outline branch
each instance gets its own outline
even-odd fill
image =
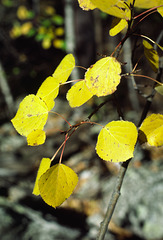
[[[5,75],[4,72],[1,62],[0,63],[0,88],[4,97],[8,110],[8,113],[9,117],[13,117],[14,112],[13,99],[8,83]]]
[[[132,159],[130,159],[125,162],[123,162],[120,168],[119,173],[115,186],[114,190],[113,190],[111,198],[109,203],[108,206],[103,222],[101,222],[101,223],[97,240],[103,240],[105,235],[108,228],[108,225],[110,221],[112,216],[118,200],[120,195],[120,191],[127,168],[131,160]]]

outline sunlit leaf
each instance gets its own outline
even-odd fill
[[[40,177],[39,184],[39,188],[40,194],[44,201],[49,205],[55,208],[56,207],[62,204],[72,193],[78,181],[78,178],[75,172],[70,168],[62,164],[57,164],[53,166],[48,170]]]
[[[79,4],[79,5],[82,9],[86,11],[95,9],[95,7],[91,1],[89,0],[78,0]]]
[[[38,182],[42,174],[43,174],[50,168],[51,160],[48,158],[43,158],[41,161],[38,171],[35,183],[34,188],[32,193],[35,195],[39,195],[40,193],[39,189]]]
[[[111,57],[105,57],[96,62],[95,64],[88,69],[85,75],[86,84],[90,91],[93,95],[97,95],[98,97],[103,96],[105,96],[111,94],[116,91],[117,87],[117,86],[120,82],[121,75],[120,77],[121,70],[121,66],[120,64],[115,58]]]
[[[123,18],[127,20],[128,18],[127,10],[128,12],[129,10],[127,6],[124,2],[125,1],[117,0],[91,0],[91,3],[93,3],[95,7],[99,8],[101,11],[105,12],[110,15],[120,18]]]
[[[57,96],[59,92],[59,83],[58,79],[56,79],[53,77],[49,77],[45,79],[45,80],[40,87],[36,95],[37,96],[41,98],[46,104],[48,108],[49,112],[54,106],[54,100]]]
[[[137,131],[136,127],[132,122],[124,121],[113,121],[109,123],[100,131],[98,138],[96,147],[96,151],[100,158],[107,161],[118,162],[123,162],[134,156],[133,155],[134,147],[137,140]]]
[[[163,17],[163,7],[159,7],[158,9],[157,7],[157,10],[162,17]],[[163,2],[162,3],[163,5]]]
[[[73,55],[71,54],[67,54],[60,63],[52,75],[53,77],[59,81],[59,83],[63,83],[66,82],[71,73],[75,66],[75,60]]]
[[[109,32],[110,36],[114,36],[116,35],[128,26],[128,24],[126,20],[125,19],[115,18],[114,18],[112,22],[110,31]]]
[[[130,19],[128,16],[127,11],[130,11],[128,6],[133,3],[133,0],[108,0],[78,0],[79,4],[80,7],[84,10],[93,10],[94,8],[98,8],[102,11],[105,12],[110,15],[120,18],[126,19],[126,20]],[[163,4],[162,0],[151,0],[153,1],[145,0],[137,0],[134,2],[134,6],[138,8],[148,9],[151,8],[159,6]],[[161,7],[160,7],[157,9],[160,14],[163,15],[163,8]]]
[[[40,145],[44,143],[46,138],[46,135],[44,131],[40,129],[35,129],[37,130],[34,130],[28,134],[27,139],[27,141],[28,145],[33,146],[35,146]]]
[[[134,4],[134,6],[138,8],[147,9],[159,6],[163,4],[163,1],[161,0],[151,0],[153,1],[145,0],[136,0]]]
[[[77,82],[75,85],[74,84],[68,92],[66,97],[67,97],[68,102],[69,100],[69,105],[72,107],[78,107],[80,106],[89,100],[93,95],[88,88],[85,83],[85,80]]]
[[[150,43],[145,40],[143,40],[144,50],[145,57],[146,57],[149,62],[149,63],[152,68],[154,72],[157,72],[159,67],[159,57],[157,52]]]
[[[44,101],[39,98],[39,97],[32,94],[24,98],[20,104],[17,112],[16,115],[11,121],[13,125],[19,134],[24,136],[28,136],[28,134],[34,130],[39,129],[43,129],[48,117],[48,109]]]
[[[145,143],[146,141],[149,145],[154,146],[162,146],[163,144],[163,115],[161,114],[152,114],[144,120],[139,130],[139,137],[140,143]]]
[[[163,85],[157,84],[155,88],[155,89],[159,94],[163,95]]]

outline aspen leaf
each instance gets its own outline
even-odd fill
[[[95,7],[99,8],[102,11],[108,14],[119,18],[123,18],[127,20],[128,18],[126,10],[130,11],[129,10],[127,6],[124,2],[125,1],[117,0],[91,0],[91,3],[93,3]]]
[[[163,17],[163,7],[159,7],[158,9],[157,7],[157,10],[162,17]],[[162,1],[162,3],[163,3],[163,2]]]
[[[47,204],[55,208],[56,207],[62,204],[72,193],[78,181],[78,178],[76,174],[72,169],[67,166],[63,164],[56,164],[49,169],[41,176],[38,184],[39,186],[40,195]]]
[[[72,107],[78,107],[80,106],[89,100],[93,95],[90,91],[86,85],[85,80],[81,80],[83,81],[80,81],[73,85],[68,92],[66,97],[67,97],[68,102],[69,100],[69,105]]]
[[[90,0],[78,0],[79,4],[79,5],[82,9],[86,11],[95,9],[96,8]]]
[[[95,64],[88,69],[85,75],[86,84],[90,91],[93,95],[97,95],[98,97],[103,96],[105,96],[111,94],[116,91],[117,87],[117,86],[120,82],[121,75],[120,77],[121,70],[121,66],[119,62],[113,57],[105,57],[96,62]]]
[[[140,143],[145,143],[146,141],[149,145],[153,146],[157,146],[158,147],[163,145],[163,115],[161,114],[152,114],[144,120],[139,130],[139,137]]]
[[[114,18],[112,22],[110,31],[109,32],[110,36],[114,36],[118,34],[120,32],[125,28],[129,25],[128,24],[126,20],[125,19],[115,18]]]
[[[59,92],[59,81],[53,77],[49,76],[51,77],[46,78],[44,82],[42,84],[38,90],[37,94],[35,95],[41,98],[46,104],[48,108],[49,112],[54,106],[54,100],[57,96]]]
[[[71,54],[67,54],[62,60],[52,75],[53,77],[53,78],[57,79],[59,83],[63,83],[66,82],[71,73],[75,66],[75,60],[73,55]]]
[[[40,193],[39,189],[38,182],[41,176],[50,168],[51,160],[48,158],[42,158],[38,171],[36,178],[36,179],[33,191],[32,193],[35,195],[39,195]]]
[[[27,137],[30,132],[37,129],[43,129],[48,117],[48,109],[44,101],[37,96],[36,96],[33,94],[31,94],[24,98],[20,104],[19,108],[15,116],[11,121],[13,125],[19,134]]]
[[[159,67],[159,58],[158,54],[156,50],[154,50],[153,46],[145,40],[143,40],[144,50],[145,57],[146,57],[148,61],[154,72],[157,72]]]
[[[159,94],[163,95],[163,85],[157,84],[155,88],[155,89]]]
[[[153,1],[145,0],[141,1],[143,0],[136,0],[134,4],[135,7],[140,8],[147,9],[151,8],[156,7],[158,6],[157,11],[161,14],[159,15],[163,16],[163,7],[160,5],[163,5],[163,1],[161,0],[151,0]],[[159,7],[160,6],[162,7]]]
[[[124,121],[113,121],[109,123],[99,132],[96,148],[96,151],[100,158],[107,161],[118,162],[123,162],[134,156],[133,155],[134,147],[136,143],[137,139],[137,131],[136,127],[132,122]]]
[[[159,6],[163,4],[163,1],[161,0],[151,0],[153,1],[145,0],[136,0],[134,4],[135,7],[140,8],[147,9]]]
[[[44,143],[46,138],[46,135],[44,131],[40,129],[35,129],[37,130],[34,130],[28,134],[27,139],[27,141],[28,145],[33,146],[35,146],[40,145]]]

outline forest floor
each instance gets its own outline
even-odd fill
[[[64,140],[64,135],[59,133],[58,129],[63,130],[67,129],[67,125],[62,118],[54,114],[50,114],[46,127],[47,139],[43,145],[36,147],[31,147],[27,146],[26,140],[23,136],[18,135],[10,122],[1,125],[0,130],[0,223],[0,230],[1,240],[9,240],[13,239],[17,240],[41,240],[48,239],[65,240],[70,239],[91,240],[96,239],[100,224],[103,218],[115,183],[119,168],[118,164],[111,163],[101,160],[97,155],[95,150],[98,128],[87,124],[81,126],[66,144],[65,150],[63,156],[63,163],[70,167],[78,174],[79,180],[78,184],[73,194],[59,207],[55,209],[49,206],[38,196],[34,196],[32,192],[37,171],[40,161],[43,157],[47,157],[51,158],[55,152]],[[163,189],[162,185],[163,177],[163,148],[141,150],[139,146],[136,149],[134,158],[131,162],[125,178],[120,197],[107,234],[105,239],[111,240],[134,239],[156,239],[161,240],[163,237],[163,208],[162,203]],[[56,104],[57,112],[64,113],[64,117],[73,124],[78,121],[87,117],[84,111],[73,110],[68,110],[68,104],[61,98]],[[58,162],[59,156],[53,162]]]

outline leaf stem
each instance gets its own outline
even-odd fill
[[[159,6],[154,7],[145,11],[146,12],[143,12],[138,15],[134,17],[134,20],[143,15],[156,9],[163,6],[163,5],[159,5]]]
[[[144,35],[140,34],[133,33],[133,35],[138,36],[142,38],[144,38],[156,45],[158,46],[156,47],[159,47],[163,52],[163,47],[162,47],[157,43],[150,38]]]
[[[56,112],[50,111],[50,112],[55,114],[62,118],[67,124],[68,122],[69,127],[70,126],[72,125],[60,114]]]
[[[75,79],[77,80],[73,80],[67,81],[66,82],[59,84],[61,85],[65,85],[71,83],[78,82],[79,81],[83,81],[85,79]]]
[[[62,151],[60,157],[59,164],[61,164],[62,159],[64,150],[65,148],[66,143],[68,139],[68,134],[66,134],[65,137],[65,141],[62,143],[64,143],[62,149]]]
[[[132,74],[132,73],[128,75],[128,76],[132,75],[130,76],[139,77],[146,78],[151,80],[157,83],[162,86],[163,84],[163,83],[160,82],[155,79],[148,76],[137,74]],[[126,76],[127,76],[127,75],[126,74]]]
[[[134,28],[147,17],[152,14],[156,12],[157,12],[156,8],[155,10],[151,11],[146,15],[139,20],[139,22],[137,22],[134,26]],[[134,19],[135,19],[135,18],[134,17]]]
[[[65,139],[55,153],[51,159],[51,163],[53,161],[58,153],[62,147],[65,148],[65,145],[67,141],[71,136],[77,129],[79,127],[76,127],[71,133],[69,136],[67,131],[66,134],[66,135]],[[62,157],[61,155],[60,157],[59,164],[61,161]],[[63,155],[63,150],[61,154],[62,155]],[[66,132],[61,132],[64,133]]]
[[[51,163],[53,161],[60,150],[63,146],[65,142],[66,141],[64,141],[57,150],[51,159]]]
[[[86,70],[88,69],[82,66],[74,66],[85,70]]]

